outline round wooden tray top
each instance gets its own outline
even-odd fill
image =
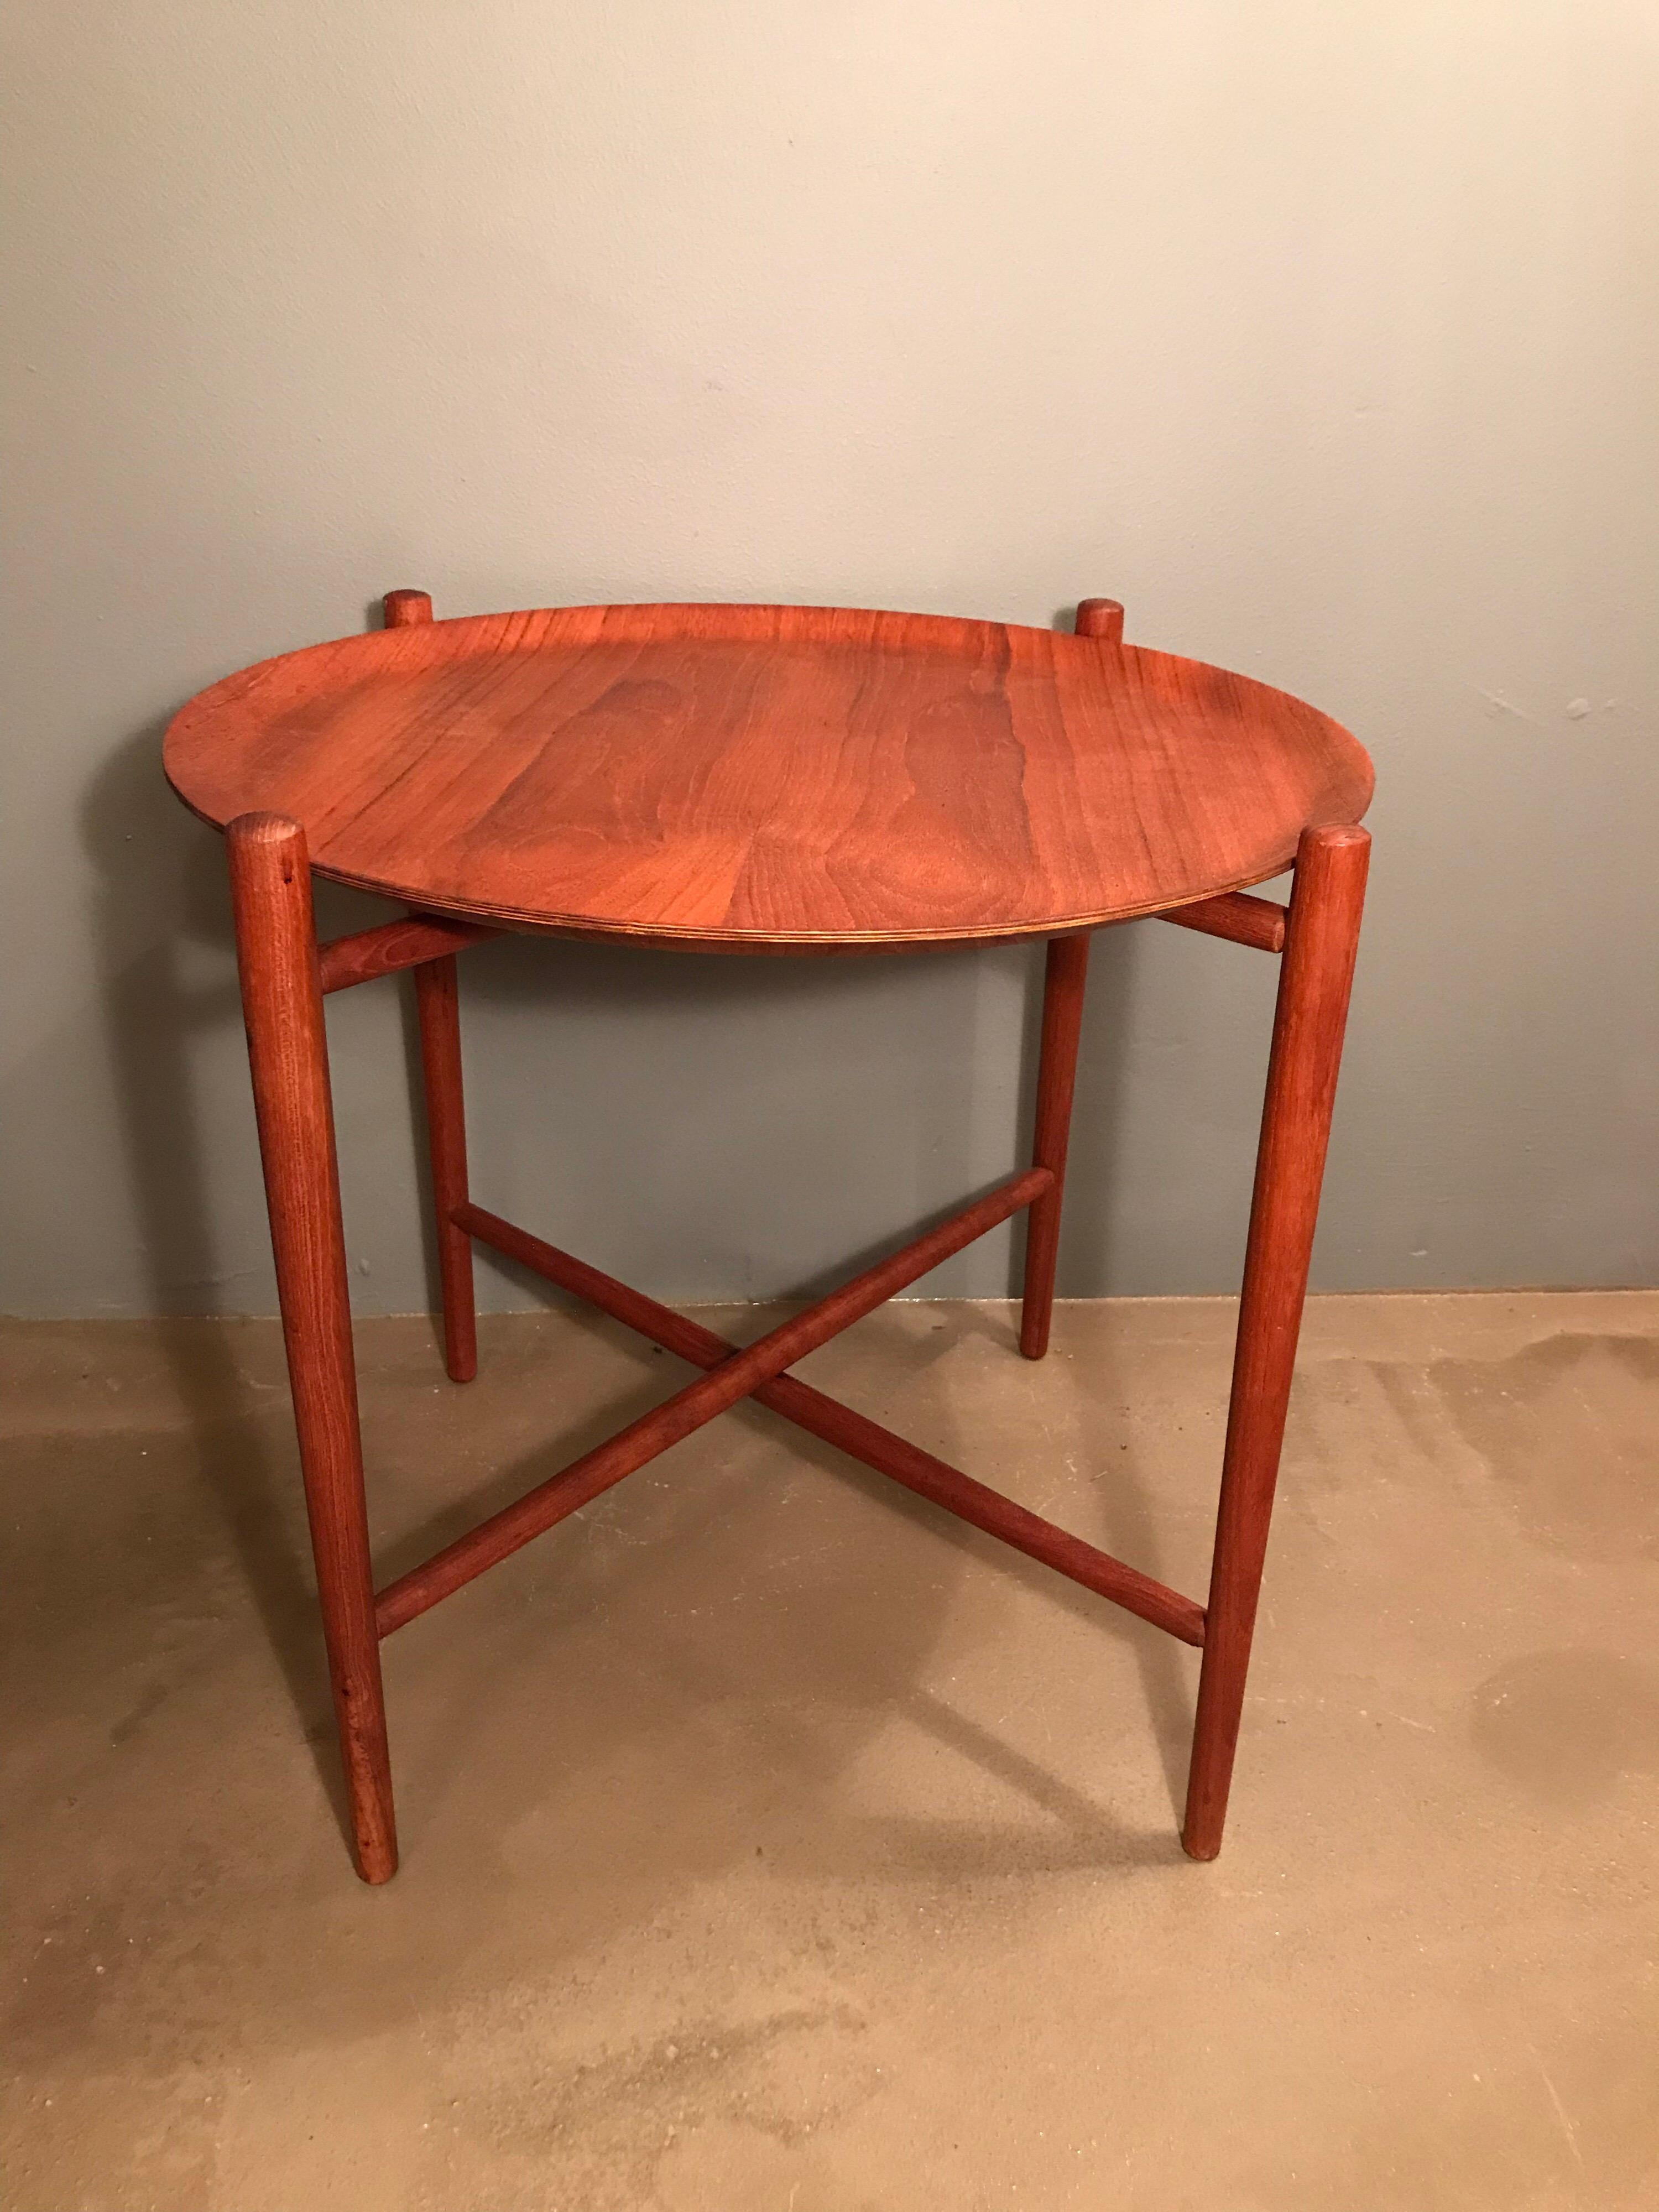
[[[166,737],[166,774],[185,803],[216,827],[249,810],[273,810],[302,823],[317,872],[431,912],[605,938],[741,949],[953,943],[1048,933],[1146,914],[1265,880],[1289,864],[1304,826],[1357,822],[1373,789],[1370,759],[1350,734],[1307,704],[1248,678],[1161,653],[1036,629],[927,616],[786,607],[641,605],[542,611],[422,623],[322,644],[247,668],[198,696],[174,719]]]

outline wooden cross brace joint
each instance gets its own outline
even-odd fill
[[[320,988],[325,996],[371,980],[424,964],[507,933],[488,926],[412,913],[408,917],[338,938],[319,946]],[[1196,902],[1153,917],[1198,932],[1273,952],[1283,951],[1287,910],[1279,903],[1243,893],[1232,893]]]
[[[454,1208],[453,1221],[464,1231],[706,1371],[703,1380],[691,1384],[376,1595],[376,1625],[383,1638],[746,1396],[1010,1545],[1195,1646],[1203,1644],[1204,1611],[1195,1603],[1025,1509],[783,1370],[955,1251],[1053,1188],[1054,1175],[1041,1167],[1018,1176],[742,1351],[708,1328],[472,1203]]]
[[[407,917],[331,940],[319,947],[318,962],[321,992],[325,995],[388,975],[447,957],[475,944],[484,942],[506,933],[498,929],[413,914]]]
[[[1282,904],[1246,893],[1233,892],[1199,901],[1163,913],[1156,918],[1200,933],[1275,953],[1284,951],[1288,910]]]

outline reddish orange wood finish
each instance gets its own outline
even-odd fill
[[[1362,828],[1310,829],[1300,842],[1283,957],[1247,1250],[1183,1841],[1194,1858],[1213,1858],[1220,1847],[1338,1075],[1369,861],[1370,837]]]
[[[1205,1652],[1183,1841],[1194,1857],[1213,1857],[1221,1841],[1363,901],[1370,765],[1346,732],[1286,696],[1200,665],[1125,647],[1117,602],[1082,601],[1075,637],[940,618],[776,608],[585,608],[434,625],[425,592],[387,593],[385,632],[264,663],[194,700],[168,732],[167,772],[189,805],[228,830],[240,969],[307,1498],[360,1872],[382,1881],[397,1864],[377,1641],[745,1395]],[[507,927],[742,951],[866,951],[1049,935],[1033,1167],[744,1351],[468,1200],[454,951]],[[787,1366],[1020,1206],[1030,1207],[1021,1350],[1046,1348],[1090,927],[1146,914],[1284,955],[1249,1243],[1209,1605],[1201,1608],[785,1373]],[[372,1589],[321,994],[411,965],[416,974],[450,1373],[476,1370],[471,1242],[483,1240],[706,1370],[703,1377],[376,1595]],[[305,830],[324,872],[430,911],[317,948]],[[1242,891],[1296,859],[1290,909]]]
[[[319,948],[320,988],[326,994],[431,961],[448,952],[491,939],[503,933],[468,924],[410,917],[330,941]]]
[[[1173,910],[1158,918],[1190,929],[1272,952],[1282,951],[1285,935],[1286,909],[1276,902],[1243,893],[1231,893]]]
[[[1065,1531],[791,1375],[783,1374],[752,1391],[755,1401],[1073,1581],[1195,1646],[1204,1642],[1204,1610],[1195,1602]],[[456,1220],[471,1235],[702,1369],[714,1370],[739,1349],[690,1319],[474,1205],[458,1208]]]
[[[242,997],[287,1354],[329,1666],[348,1788],[356,1866],[366,1881],[386,1881],[397,1869],[397,1850],[380,1662],[375,1628],[346,1269],[315,935],[304,835],[294,823],[253,812],[230,823],[228,848]]]
[[[453,1212],[468,1197],[459,1015],[459,980],[455,957],[433,957],[454,944],[475,942],[495,933],[417,919],[372,934],[381,940],[388,966],[414,965],[447,1372],[455,1382],[471,1381],[477,1373],[476,1313],[471,1243],[454,1225]],[[432,623],[432,600],[424,591],[404,589],[386,593],[382,605],[386,629],[405,629]],[[390,940],[401,926],[406,935],[395,948]]]
[[[1019,1348],[1025,1358],[1036,1360],[1046,1354],[1049,1340],[1066,1164],[1089,954],[1089,937],[1084,934],[1050,940],[1047,951],[1033,1158],[1035,1164],[1048,1168],[1054,1179],[1052,1188],[1033,1206],[1029,1213]]]
[[[575,608],[441,622],[407,620],[396,594],[395,628],[296,652],[229,678],[185,707],[167,737],[167,771],[184,800],[216,824],[256,805],[303,821],[318,872],[433,912],[618,939],[743,949],[910,945],[1062,933],[1231,891],[1282,871],[1304,825],[1358,819],[1371,793],[1370,763],[1350,735],[1310,707],[1249,679],[1168,654],[1015,625],[854,611],[712,606]]]
[[[442,1304],[447,1370],[457,1382],[473,1380],[477,1364],[471,1240],[454,1224],[454,1212],[467,1202],[468,1192],[456,960],[451,957],[416,967],[415,977]]]
[[[1114,643],[1121,643],[1124,633],[1125,610],[1121,603],[1105,598],[1090,598],[1080,602],[1075,611],[1074,634]]]
[[[375,1600],[380,1632],[387,1635],[690,1434],[1024,1206],[1048,1188],[1053,1179],[1046,1170],[1034,1169],[1010,1181],[773,1330],[460,1538],[386,1588]]]

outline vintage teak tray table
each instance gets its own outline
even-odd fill
[[[386,629],[289,653],[226,678],[186,705],[167,733],[166,773],[185,805],[227,835],[241,988],[296,1426],[359,1873],[378,1883],[398,1863],[378,1642],[741,1399],[758,1403],[1202,1651],[1182,1841],[1193,1857],[1213,1858],[1221,1842],[1369,862],[1370,761],[1345,730],[1291,696],[1217,668],[1125,645],[1116,603],[1084,601],[1073,635],[990,623],[878,612],[720,605],[577,607],[435,622],[426,593],[399,590],[386,599]],[[505,931],[751,954],[889,952],[1042,937],[1048,945],[1032,1165],[744,1349],[470,1201],[464,1135],[456,953]],[[1208,1597],[1201,1606],[1042,1519],[788,1373],[794,1363],[997,1224],[1029,1210],[1019,1349],[1032,1359],[1046,1352],[1090,932],[1154,916],[1280,957]],[[703,1371],[665,1402],[384,1588],[373,1584],[322,998],[406,968],[416,978],[448,1373],[459,1383],[477,1371],[471,1246],[480,1241],[618,1319]],[[400,902],[408,917],[318,945],[311,872]],[[1294,865],[1288,908],[1244,892]]]

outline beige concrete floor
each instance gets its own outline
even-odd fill
[[[1186,1863],[1174,1841],[1197,1657],[755,1412],[727,1417],[389,1643],[386,1654],[404,1868],[383,1891],[359,1887],[345,1860],[278,1341],[270,1325],[15,1326],[5,1339],[7,2212],[979,2212],[980,2208],[1460,2212],[1659,2205],[1659,1988],[1654,1977],[1659,1753],[1659,1296],[1327,1299],[1310,1312],[1227,1847],[1212,1867]],[[1201,1595],[1224,1403],[1231,1308],[1216,1302],[1068,1306],[1046,1365],[1018,1360],[1001,1306],[891,1307],[806,1364],[813,1377],[1139,1565]],[[378,1552],[394,1570],[659,1395],[684,1370],[603,1324],[553,1313],[489,1322],[482,1377],[465,1391],[443,1382],[424,1322],[368,1323],[360,1336]]]

